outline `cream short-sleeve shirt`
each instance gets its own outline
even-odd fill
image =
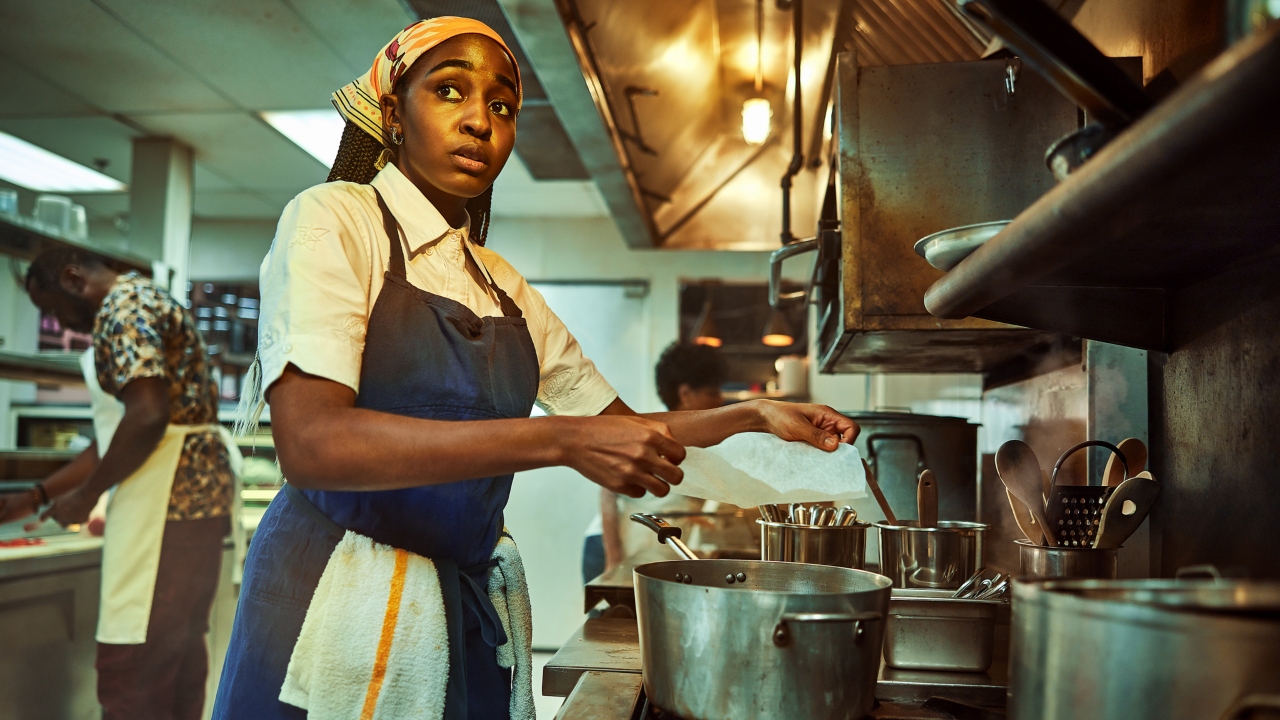
[[[460,302],[482,317],[502,315],[498,301],[466,271],[463,243],[467,243],[483,268],[513,299],[525,316],[541,368],[537,404],[550,414],[586,416],[599,413],[618,396],[538,292],[497,253],[469,242],[466,228],[452,229],[432,204],[392,165],[385,167],[369,185],[341,182],[324,183],[300,193],[283,211],[271,249],[262,263],[260,274],[261,302],[259,345],[263,388],[269,388],[290,363],[307,373],[339,382],[359,392],[361,361],[369,315],[383,284],[389,246],[373,188],[377,188],[403,229],[407,279],[416,287]]]

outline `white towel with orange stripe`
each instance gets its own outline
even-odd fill
[[[439,720],[443,715],[449,668],[447,625],[438,573],[432,560],[376,542],[349,530],[334,550],[315,591],[290,659],[279,700],[307,710],[309,720]]]

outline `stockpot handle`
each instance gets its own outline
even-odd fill
[[[883,619],[883,614],[876,612],[868,611],[856,613],[784,613],[775,627],[773,635],[773,643],[779,647],[784,647],[790,644],[791,638],[789,623],[854,623],[854,643],[859,645],[865,632],[863,623]]]
[[[911,433],[875,433],[867,436],[866,443],[868,460],[872,467],[878,471],[877,458],[875,447],[876,441],[910,441],[916,445],[918,457],[917,468],[917,474],[928,466],[923,441],[919,436]]]
[[[1065,451],[1054,465],[1051,477],[1051,485],[1055,485],[1058,473],[1061,467],[1068,458],[1077,451],[1087,447],[1104,447],[1110,450],[1121,462],[1124,472],[1124,476],[1126,479],[1130,477],[1127,461],[1122,451],[1114,445],[1105,441],[1099,440],[1089,440],[1077,444]]]
[[[1257,710],[1280,710],[1280,695],[1258,694],[1252,694],[1246,696],[1238,701],[1223,715],[1221,720],[1243,720],[1249,717],[1246,712]]]
[[[1177,569],[1175,573],[1175,579],[1181,579],[1191,577],[1204,577],[1215,581],[1222,580],[1222,576],[1217,567],[1211,564],[1194,565],[1186,566]]]

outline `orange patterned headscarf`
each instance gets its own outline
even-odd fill
[[[476,34],[492,39],[505,51],[516,73],[517,110],[522,102],[522,86],[519,75],[520,70],[511,51],[498,34],[484,23],[473,19],[450,16],[443,16],[413,23],[395,36],[376,56],[369,71],[333,94],[332,101],[336,109],[347,119],[384,144],[386,140],[383,133],[381,97],[392,92],[396,82],[421,55],[443,42],[459,35]]]

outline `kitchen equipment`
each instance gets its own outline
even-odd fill
[[[930,469],[937,480],[939,517],[954,520],[975,521],[977,505],[977,426],[964,418],[881,411],[844,413],[860,425],[861,432],[855,443],[871,469],[887,502],[897,512],[895,519],[915,519],[918,477],[923,470]]]
[[[1126,480],[1117,487],[1108,499],[1102,511],[1093,547],[1098,549],[1117,548],[1139,527],[1146,518],[1160,493],[1162,487],[1153,479],[1142,477],[1134,477]]]
[[[795,562],[863,569],[865,564],[866,532],[870,526],[866,524],[856,524],[845,526],[808,526],[785,523],[777,523],[760,520],[761,536],[761,559],[765,561]]]
[[[995,458],[997,470],[1009,493],[1023,504],[1043,530],[1044,539],[1051,547],[1058,544],[1053,532],[1047,529],[1049,525],[1045,514],[1041,492],[1042,482],[1042,472],[1034,452],[1025,442],[1014,440],[1004,443],[998,450]]]
[[[76,240],[86,240],[88,236],[86,208],[81,205],[73,203],[70,207],[65,230],[66,235]]]
[[[1028,541],[1034,544],[1042,544],[1043,536],[1039,525],[1026,507],[1006,489],[1006,496],[1016,523]]]
[[[984,672],[991,666],[997,612],[1007,601],[987,600],[953,599],[944,591],[895,589],[891,594],[885,633],[884,660],[889,667],[908,670],[928,670],[958,672]]]
[[[956,589],[979,568],[983,566],[983,537],[988,525],[961,521],[939,521],[936,527],[922,529],[915,520],[875,523],[879,539],[879,556],[881,573],[890,578],[896,588],[913,588]]]
[[[1127,472],[1135,475],[1142,472],[1145,468],[1148,457],[1148,452],[1144,443],[1136,438],[1126,438],[1116,445],[1128,464]],[[1103,484],[1110,487],[1117,486],[1126,479],[1124,468],[1116,463],[1117,455],[1112,454],[1106,464],[1103,476]]]
[[[1054,142],[1047,150],[1045,156],[1045,163],[1058,182],[1066,180],[1069,175],[1077,170],[1101,148],[1118,134],[1116,128],[1099,123],[1091,123],[1071,133]]]
[[[34,205],[33,216],[35,220],[48,226],[59,234],[67,234],[71,220],[72,207],[74,204],[70,198],[58,195],[42,194],[37,197]]]
[[[967,225],[936,232],[922,238],[915,243],[914,250],[932,266],[945,272],[950,270],[961,261],[984,243],[1005,228],[1011,221],[1001,220]]]
[[[0,188],[0,214],[7,214],[14,215],[18,214],[18,194],[16,190],[8,188]]]
[[[1115,579],[1117,572],[1118,548],[1066,547],[1050,547],[1035,545],[1023,540],[1016,540],[1019,551],[1019,579]]]
[[[1014,585],[1008,716],[1013,720],[1052,718],[1056,720],[1188,720],[1237,718],[1235,705],[1252,696],[1280,694],[1280,582],[1176,580],[1084,580],[1019,583]]]
[[[871,490],[877,502],[886,518],[889,522],[896,523],[896,518],[890,506],[875,477],[874,473],[864,459],[863,464],[868,486]]]
[[[921,473],[918,481],[917,500],[919,524],[922,528],[936,527],[938,518],[938,502],[936,480],[932,472],[927,469]]]
[[[841,720],[864,717],[873,706],[891,584],[887,578],[861,570],[809,564],[738,560],[684,560],[650,563],[634,568],[635,595],[644,684],[649,702],[686,720],[718,720],[722,718],[777,717]],[[679,535],[677,528],[663,528],[656,518],[633,516],[634,521],[659,530],[659,538],[668,543]]]
[[[1045,510],[1048,521],[1049,534],[1054,535],[1059,545],[1070,547],[1092,547],[1101,518],[1103,508],[1114,488],[1103,486],[1074,486],[1060,485],[1057,481],[1061,467],[1072,454],[1087,447],[1103,447],[1109,449],[1120,463],[1126,478],[1130,472],[1126,457],[1116,446],[1101,440],[1090,440],[1078,444],[1065,451],[1055,464],[1051,476],[1051,487]]]

